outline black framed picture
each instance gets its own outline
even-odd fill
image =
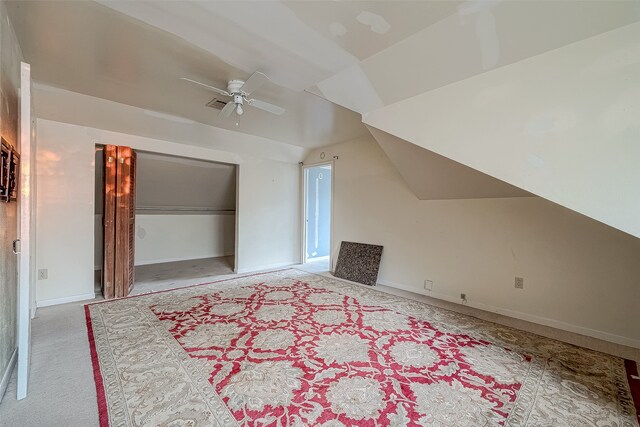
[[[7,202],[10,200],[9,193],[9,183],[10,173],[11,153],[11,149],[6,142],[4,138],[1,138],[0,167],[0,201]]]
[[[19,185],[19,177],[20,155],[12,147],[9,168],[8,193],[9,201],[17,201]]]

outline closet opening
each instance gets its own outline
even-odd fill
[[[130,178],[135,182],[135,220],[133,246],[133,285],[131,293],[137,294],[207,282],[210,278],[233,274],[236,270],[236,212],[237,166],[228,164],[136,150],[135,176]],[[108,248],[108,238],[105,243],[105,209],[109,217],[109,208],[104,199],[109,193],[105,186],[105,163],[104,146],[96,146],[96,205],[95,238],[96,289],[104,294],[105,282],[105,252]]]

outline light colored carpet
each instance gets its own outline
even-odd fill
[[[318,275],[290,269],[199,286],[90,305],[92,338],[96,350],[102,408],[101,416],[118,426],[190,425],[236,427],[268,425],[372,426],[397,425],[513,426],[638,426],[627,382],[624,360],[457,313]]]
[[[27,397],[20,401],[16,401],[16,383],[15,371],[0,406],[0,426],[45,427],[67,426],[72,427],[92,427],[98,425],[98,417],[95,387],[86,330],[83,303],[73,303],[39,309],[32,323],[32,349],[29,386]]]
[[[15,398],[15,372],[0,406],[0,425],[27,427],[55,426],[76,427],[95,427],[99,426],[94,382],[85,325],[84,303],[72,303],[63,305],[38,309],[36,317],[32,323],[33,347],[31,373],[28,398],[18,402]],[[640,350],[631,348],[490,313],[379,285],[376,289],[392,294],[396,294],[500,323],[619,356],[640,361]],[[316,272],[327,271],[328,265],[307,264],[295,268]],[[179,287],[194,284],[190,277],[182,281],[178,281],[168,287]],[[171,278],[160,278],[170,282]]]

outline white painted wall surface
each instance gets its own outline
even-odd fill
[[[300,167],[296,164],[279,164],[265,160],[257,160],[249,164],[239,165],[239,199],[238,244],[240,256],[238,260],[238,272],[244,272],[286,265],[285,259],[291,264],[300,262]]]
[[[235,215],[189,215],[175,214],[173,215],[136,215],[135,265],[140,265],[174,261],[207,258],[233,255],[235,247]]]
[[[299,168],[297,164],[268,160],[217,150],[40,119],[38,119],[38,178],[37,269],[49,268],[49,279],[38,282],[37,293],[38,301],[72,297],[93,291],[94,253],[94,144],[110,144],[130,146],[135,149],[229,163],[239,164],[238,240],[240,244],[236,257],[239,271],[249,271],[268,266],[281,266],[299,262]]]
[[[492,71],[424,93],[365,114],[362,119],[367,124],[421,146],[636,236],[640,236],[640,171],[638,164],[640,153],[640,23],[635,23]]]
[[[36,269],[48,269],[48,279],[36,281],[36,300],[40,307],[45,301],[93,294],[94,290],[93,266],[94,260],[93,248],[94,226],[94,146],[89,138],[82,140],[78,138],[77,130],[50,122],[38,120],[38,139],[36,143],[36,172],[37,176],[36,223]]]
[[[324,150],[326,157],[339,156],[335,164],[334,225],[333,260],[338,254],[340,242],[344,240],[384,245],[379,283],[458,302],[460,292],[465,292],[470,305],[543,324],[640,348],[640,288],[637,281],[640,276],[640,240],[589,218],[537,197],[422,201],[414,196],[378,145],[370,138],[322,148],[311,153],[305,162],[319,162],[319,152]],[[524,290],[514,289],[514,276],[524,277]],[[434,280],[433,292],[424,291],[424,279]]]

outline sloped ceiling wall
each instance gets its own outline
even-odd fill
[[[316,91],[331,101],[356,111],[364,113],[405,100],[411,97],[503,67],[639,21],[640,10],[636,1],[471,1],[462,2],[447,16],[435,22],[428,22],[423,29],[383,50],[343,69],[317,84]]]
[[[363,120],[367,124],[490,175],[640,238],[640,173],[638,167],[640,149],[640,22],[505,67],[404,100],[364,115]]]
[[[416,197],[421,200],[470,199],[483,198],[530,197],[534,195],[509,184],[421,147],[382,131],[368,126],[369,130],[382,149],[387,155]]]
[[[154,209],[167,208],[206,208],[222,210],[235,210],[236,204],[236,166],[148,153],[139,153],[138,158],[136,203],[138,208]]]
[[[292,90],[269,81],[251,96],[287,108],[285,115],[277,116],[249,106],[242,117],[220,118],[217,110],[205,106],[216,94],[207,89],[180,79],[186,77],[220,88],[226,88],[229,79],[245,80],[258,69],[275,78],[263,62],[257,61],[260,44],[255,39],[247,40],[241,26],[232,24],[220,25],[210,12],[238,8],[246,10],[237,16],[247,18],[248,11],[255,15],[256,7],[242,2],[228,2],[226,8],[219,2],[118,2],[109,2],[107,7],[92,1],[11,1],[7,4],[27,61],[32,65],[34,80],[58,88],[145,109],[151,114],[173,115],[177,123],[191,121],[244,134],[262,137],[300,147],[319,146],[367,134],[358,114],[301,90]],[[174,24],[193,31],[205,30],[205,40],[225,48],[215,55],[187,39],[164,28]],[[162,23],[154,27],[110,8],[150,10]],[[239,67],[232,55],[240,51],[252,60],[251,65]],[[269,60],[290,64],[271,50]],[[223,28],[228,32],[211,37],[207,30]],[[295,67],[286,67],[290,76],[301,71]],[[242,43],[248,51],[234,48]],[[302,45],[313,56],[313,51]],[[265,25],[274,25],[265,19]]]

